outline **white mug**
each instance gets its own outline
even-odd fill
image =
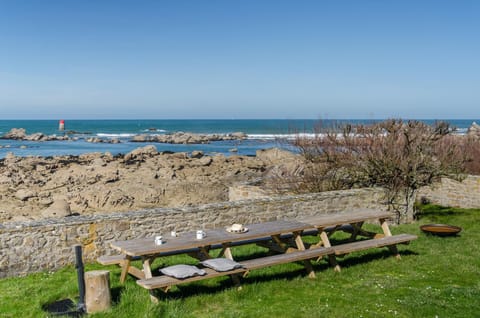
[[[171,233],[171,237],[177,237],[177,235],[176,231],[171,231],[170,235]]]
[[[158,245],[162,245],[163,243],[163,239],[162,241],[163,237],[161,236],[155,236],[155,244]]]
[[[196,238],[199,239],[204,239],[202,238],[206,237],[206,233],[202,230],[197,230],[196,233]]]

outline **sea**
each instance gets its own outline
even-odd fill
[[[151,143],[130,142],[132,136],[140,134],[168,134],[182,131],[203,134],[226,134],[236,132],[244,132],[249,137],[245,140],[225,141],[212,142],[208,144],[179,145],[173,144],[153,143],[158,151],[187,152],[198,150],[210,155],[221,154],[228,156],[233,154],[244,155],[255,155],[257,150],[275,147],[295,151],[290,141],[299,134],[314,136],[315,127],[340,126],[346,124],[370,124],[376,120],[343,119],[338,120],[298,119],[293,120],[287,119],[225,120],[168,120],[137,119],[133,120],[65,120],[65,131],[59,131],[59,120],[0,120],[0,137],[13,128],[24,128],[28,134],[40,132],[44,134],[61,136],[67,134],[76,140],[68,141],[49,141],[37,142],[0,139],[0,159],[5,157],[9,152],[17,156],[40,156],[45,157],[63,155],[80,155],[86,153],[99,152],[104,153],[108,152],[114,155],[128,153],[134,149]],[[474,121],[479,122],[479,119],[469,119],[457,120],[445,120],[455,127],[458,134],[464,134]],[[106,139],[117,138],[122,142],[114,144],[86,142],[90,137],[97,137]],[[434,124],[435,120],[421,120],[428,124]]]

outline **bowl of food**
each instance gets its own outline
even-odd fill
[[[423,232],[439,236],[450,236],[457,235],[461,230],[462,232],[462,228],[457,226],[444,224],[427,224],[420,226],[420,228]]]

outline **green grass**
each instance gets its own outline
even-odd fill
[[[168,294],[159,293],[161,300],[159,304],[151,304],[148,292],[139,286],[129,277],[125,285],[119,285],[119,268],[112,266],[108,267],[111,272],[111,286],[114,303],[111,311],[90,316],[92,317],[285,317],[478,317],[480,306],[480,228],[480,210],[449,209],[432,206],[424,206],[417,223],[392,227],[392,233],[409,233],[418,235],[419,239],[406,246],[398,246],[403,258],[398,262],[387,250],[370,250],[360,253],[354,253],[338,260],[342,268],[342,273],[335,273],[325,260],[313,264],[318,277],[312,280],[306,277],[300,264],[294,263],[253,271],[242,282],[243,290],[237,290],[227,278],[213,279],[172,288]],[[22,278],[12,278],[0,280],[0,317],[46,317],[47,313],[42,308],[47,304],[66,298],[77,300],[76,272],[72,266],[53,273],[41,273]],[[439,237],[423,234],[418,226],[426,223],[446,223],[460,226],[464,229],[458,237]],[[264,249],[254,246],[246,246],[234,249],[234,256],[240,259],[254,253],[264,253]],[[155,267],[181,262],[195,264],[194,260],[185,256],[176,256],[155,263]],[[85,270],[102,269],[106,267],[90,263]],[[374,225],[366,225],[372,229],[379,229]]]

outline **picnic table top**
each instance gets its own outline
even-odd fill
[[[206,247],[219,244],[230,243],[242,241],[253,240],[286,233],[298,232],[311,227],[311,225],[296,221],[279,220],[268,222],[244,225],[249,231],[242,233],[233,233],[227,232],[225,228],[217,229],[205,230],[206,236],[202,239],[196,239],[196,231],[182,233],[177,237],[164,236],[164,243],[160,245],[156,245],[153,237],[112,242],[111,247],[126,255],[133,256],[159,255],[174,251]]]
[[[196,231],[181,233],[178,237],[174,237],[163,235],[164,244],[156,245],[154,241],[154,237],[150,237],[112,242],[110,245],[114,249],[122,253],[133,257],[137,256],[158,255],[176,251],[180,251],[244,241],[253,241],[276,235],[299,232],[316,227],[317,228],[339,225],[346,223],[362,222],[371,219],[389,218],[394,215],[388,211],[368,210],[357,210],[347,213],[334,213],[308,217],[298,221],[292,220],[280,220],[244,225],[249,231],[242,233],[234,233],[228,232],[225,228],[211,229],[204,230],[207,236],[202,239],[196,239]]]
[[[325,214],[314,216],[306,217],[300,220],[301,222],[309,224],[314,227],[326,227],[340,225],[347,223],[354,223],[361,222],[374,219],[389,218],[394,217],[394,214],[390,211],[384,211],[365,209],[342,213],[337,213]]]

